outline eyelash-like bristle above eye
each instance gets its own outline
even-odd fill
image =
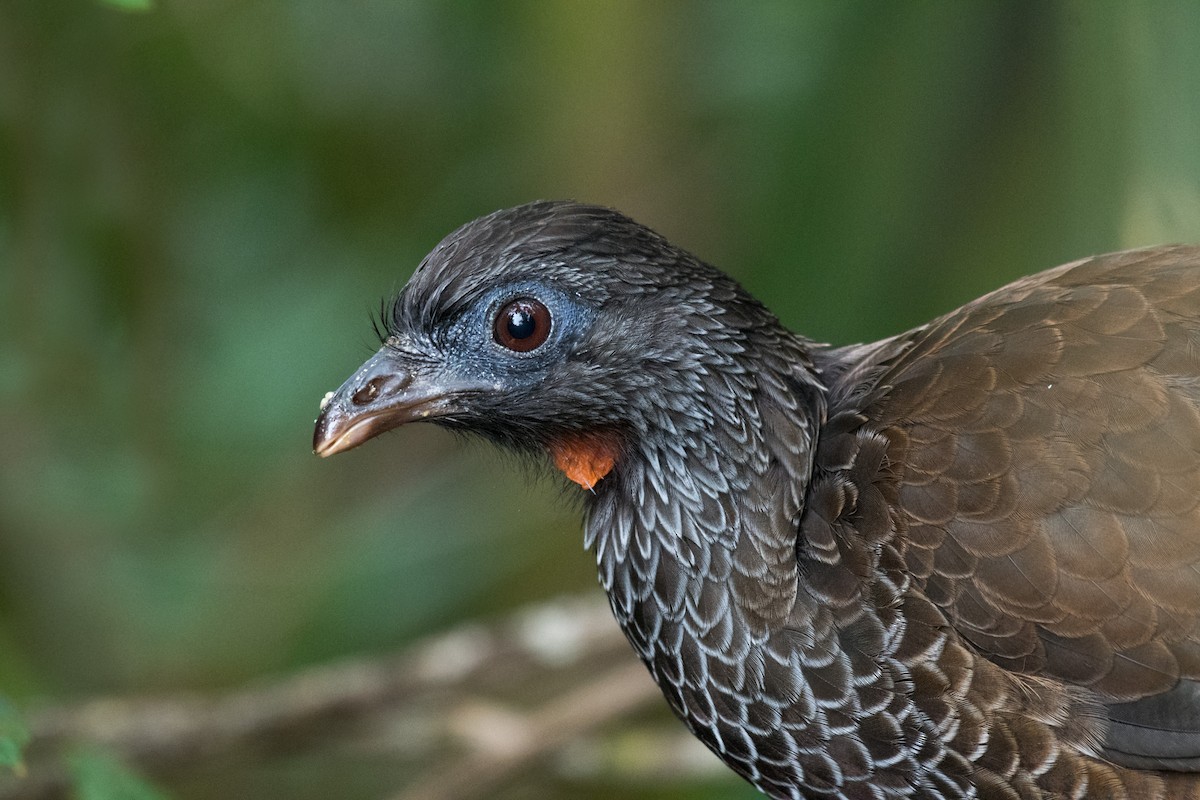
[[[371,316],[372,327],[381,344],[386,342],[389,337],[395,333],[398,327],[398,319],[400,300],[399,295],[388,297],[380,298],[378,309]]]

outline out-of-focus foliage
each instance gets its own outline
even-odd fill
[[[448,230],[481,213],[539,197],[574,197],[617,206],[736,275],[794,327],[822,341],[872,340],[920,323],[1012,278],[1097,251],[1200,236],[1200,4],[1189,3],[1006,2],[433,2],[270,0],[167,1],[134,15],[97,2],[17,0],[0,7],[0,689],[25,701],[98,693],[219,687],[353,652],[386,650],[452,622],[564,591],[597,591],[570,504],[558,503],[559,486],[485,450],[421,425],[325,463],[307,452],[317,402],[373,349],[368,313]],[[632,788],[571,784],[562,797],[632,795]],[[291,764],[292,798],[314,790]],[[725,798],[741,790],[734,778],[715,784]],[[188,796],[230,796],[198,785]]]
[[[112,757],[100,752],[87,751],[78,753],[70,759],[70,770],[73,780],[74,795],[77,800],[165,800],[166,796]]]
[[[123,10],[130,11],[149,11],[153,6],[153,0],[99,0],[102,2]]]
[[[22,775],[25,771],[22,754],[22,750],[29,739],[29,732],[22,718],[9,702],[0,697],[0,769],[9,770],[18,775]]]

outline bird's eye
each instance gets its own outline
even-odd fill
[[[545,305],[533,298],[519,298],[508,303],[499,311],[494,324],[494,337],[499,344],[513,351],[522,353],[534,350],[547,340],[551,327],[551,315]]]

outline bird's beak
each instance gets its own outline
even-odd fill
[[[383,347],[338,389],[324,396],[316,423],[313,441],[314,454],[323,457],[351,449],[381,433],[409,422],[440,416],[450,410],[453,392],[433,378],[426,377],[395,350]]]

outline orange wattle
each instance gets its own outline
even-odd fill
[[[561,438],[550,444],[550,453],[557,468],[565,474],[567,478],[584,488],[590,490],[612,470],[619,454],[619,444],[615,435],[604,433],[574,434]]]

